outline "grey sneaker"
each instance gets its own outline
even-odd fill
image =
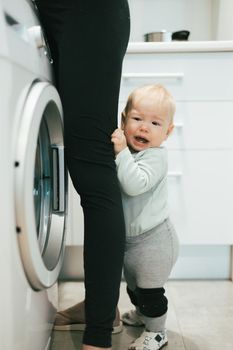
[[[121,320],[122,320],[124,324],[137,327],[140,326],[144,326],[144,322],[142,316],[136,311],[138,310],[131,310],[127,312],[126,312],[121,316]]]
[[[152,332],[144,331],[139,338],[134,341],[128,348],[128,349],[133,350],[158,350],[164,347],[168,342],[167,338],[166,331],[162,332]]]

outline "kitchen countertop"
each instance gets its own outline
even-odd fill
[[[172,41],[170,42],[131,42],[128,44],[127,53],[151,53],[184,52],[218,52],[233,51],[233,41]]]

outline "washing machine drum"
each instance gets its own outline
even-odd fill
[[[64,250],[64,242],[67,183],[67,175],[64,164],[64,152],[62,110],[60,98],[55,88],[47,82],[37,82],[32,85],[28,94],[21,114],[20,125],[15,154],[15,195],[16,229],[22,263],[29,283],[33,289],[38,290],[50,287],[56,282],[61,268]]]

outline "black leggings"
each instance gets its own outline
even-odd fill
[[[63,103],[64,117],[66,160],[71,178],[75,188],[81,197],[81,204],[83,208],[85,229],[84,238],[84,257],[86,300],[86,321],[87,325],[82,343],[99,347],[110,347],[112,325],[119,296],[119,287],[121,279],[125,238],[125,230],[121,199],[115,166],[113,149],[110,136],[117,126],[117,119],[118,101],[122,62],[127,46],[129,34],[129,12],[127,0],[37,0],[40,17],[49,41],[54,64],[57,86]]]

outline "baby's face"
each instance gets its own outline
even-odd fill
[[[150,97],[145,97],[135,102],[122,125],[127,142],[128,146],[132,149],[138,152],[148,148],[155,147],[159,147],[165,139],[166,140],[173,128],[173,125],[170,121],[164,110],[163,112],[160,107],[159,112],[154,102]]]

